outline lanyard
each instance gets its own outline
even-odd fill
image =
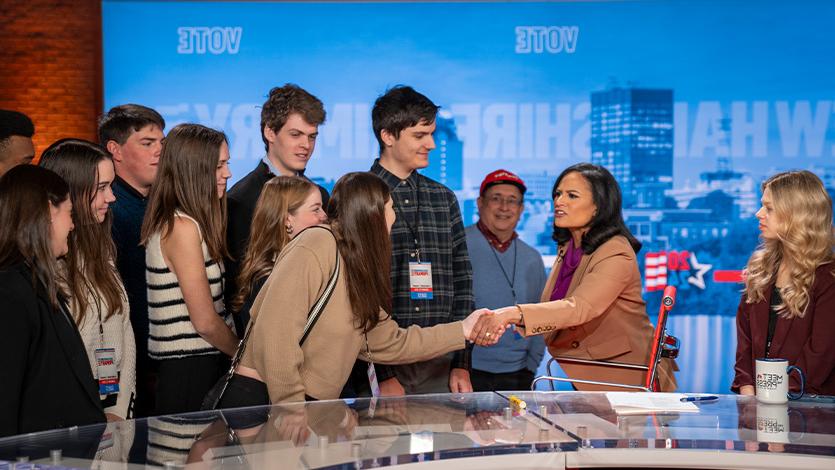
[[[365,334],[364,332],[367,361],[369,363],[373,363],[373,359],[372,358],[368,341],[367,336],[367,331]]]
[[[512,275],[509,277],[501,262],[497,254],[495,249],[488,240],[488,243],[496,261],[500,268],[503,275],[511,290],[512,295],[513,299],[513,304],[516,304],[516,294],[514,285],[515,283],[515,277],[517,262],[517,255],[518,249],[515,238],[511,243],[512,243],[514,251],[513,260],[513,268]]]
[[[420,248],[418,232],[420,217],[420,202],[419,204],[420,192],[419,183],[417,179],[415,181],[415,226],[412,225],[405,213],[404,209],[398,207],[398,204],[392,204],[395,210],[405,223],[413,238],[414,245],[417,262],[421,262],[420,255]],[[392,198],[392,199],[394,203],[394,198]]]

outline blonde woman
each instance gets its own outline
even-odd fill
[[[283,248],[300,232],[308,227],[326,222],[327,218],[318,186],[303,178],[295,176],[277,176],[267,182],[256,204],[251,226],[251,234],[236,283],[240,287],[230,306],[231,310],[241,317],[241,325],[246,325],[250,317],[250,309],[263,284],[272,271],[276,259]]]
[[[835,341],[831,338],[835,327],[835,267],[832,201],[819,178],[809,171],[791,171],[774,175],[763,183],[762,208],[756,213],[763,242],[750,259],[745,271],[745,287],[737,314],[737,332],[738,340],[733,391],[746,395],[754,395],[754,361],[758,358],[782,358],[803,370],[806,378],[805,389],[808,393],[835,395]],[[800,389],[798,379],[792,375],[789,389],[796,391]]]

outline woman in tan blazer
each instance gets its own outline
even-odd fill
[[[512,322],[522,335],[546,334],[546,341],[551,355],[639,364],[647,364],[651,351],[654,329],[647,316],[636,255],[641,246],[625,226],[621,212],[621,194],[615,178],[603,167],[582,162],[568,168],[557,178],[552,193],[554,200],[554,238],[560,246],[557,257],[539,303],[509,306],[496,310],[493,323],[476,332],[479,341],[488,340]],[[639,385],[644,385],[645,371],[560,361],[560,365],[569,378]],[[661,391],[673,391],[676,387],[672,361],[664,358],[658,372]],[[626,389],[576,383],[575,387],[581,391]]]

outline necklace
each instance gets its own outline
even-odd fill
[[[515,283],[515,277],[517,262],[517,252],[518,250],[515,238],[511,243],[513,246],[513,268],[512,275],[509,277],[503,265],[500,260],[496,251],[492,244],[488,240],[488,244],[501,271],[511,290],[512,295],[513,299],[513,304],[516,304],[516,294],[514,285]]]

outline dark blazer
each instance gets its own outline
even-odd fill
[[[255,206],[265,184],[275,176],[264,162],[260,161],[254,170],[249,173],[236,183],[229,191],[227,195],[227,246],[232,258],[225,261],[225,295],[226,305],[230,305],[231,300],[237,292],[237,285],[236,281],[249,239]],[[329,195],[326,189],[317,185],[322,196],[323,208],[327,207]],[[243,332],[243,328],[239,327],[236,331]],[[301,173],[301,177],[306,177]]]
[[[803,318],[786,319],[778,316],[769,357],[787,359],[791,365],[799,367],[805,374],[805,392],[814,394],[835,395],[835,340],[833,336],[835,328],[835,262],[817,267],[815,279],[811,289],[808,307]],[[746,295],[742,296],[737,313],[737,347],[734,380],[730,390],[738,393],[741,386],[754,385],[755,359],[764,357],[767,335],[772,286],[767,288],[763,301],[751,304],[746,303]],[[790,374],[790,389],[796,391],[800,389],[797,374]]]
[[[32,286],[32,271],[22,263],[0,271],[0,322],[3,326],[0,335],[0,355],[3,359],[0,369],[0,437],[51,429],[104,422],[105,418],[98,393],[98,388],[92,374],[84,346],[75,324],[65,311],[53,309],[42,286],[38,282],[38,292]]]

